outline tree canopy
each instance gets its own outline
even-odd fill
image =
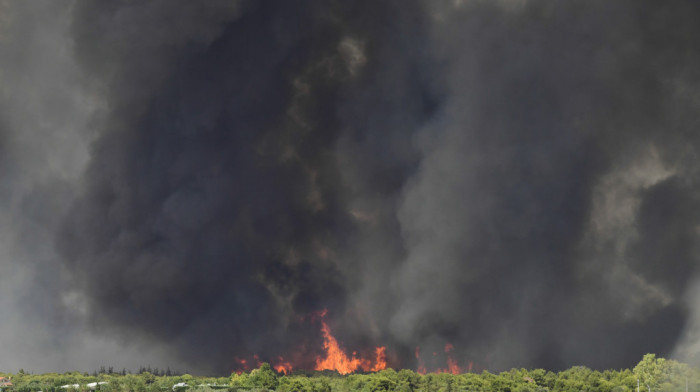
[[[333,372],[295,372],[288,375],[277,373],[267,362],[249,372],[233,373],[228,377],[201,377],[188,374],[173,375],[171,371],[140,369],[138,374],[101,369],[90,374],[78,372],[32,374],[22,370],[15,374],[0,372],[0,376],[11,377],[12,385],[7,392],[86,392],[94,390],[101,392],[212,392],[224,389],[228,392],[265,392],[269,391],[286,392],[636,392],[638,379],[641,387],[639,392],[680,392],[700,390],[700,368],[648,354],[632,369],[610,370],[600,371],[578,366],[559,372],[554,372],[543,369],[514,369],[496,374],[488,372],[455,374],[443,373],[422,374],[406,369],[397,371],[390,369],[369,373],[343,376]]]

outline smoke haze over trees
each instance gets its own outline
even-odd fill
[[[332,1],[247,0],[173,1],[3,0],[0,6],[0,309],[9,316],[0,323],[0,368],[48,371],[91,367],[95,363],[128,369],[142,364],[224,374],[239,358],[290,358],[297,367],[311,368],[324,343],[315,314],[326,308],[333,331],[351,352],[386,346],[389,366],[417,368],[416,347],[427,361],[450,342],[455,359],[498,370],[514,367],[631,367],[646,351],[700,364],[700,182],[698,118],[700,114],[700,4],[693,1],[388,0]]]

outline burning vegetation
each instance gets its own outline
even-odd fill
[[[375,348],[375,357],[371,359],[367,358],[358,357],[356,352],[353,352],[351,356],[347,355],[333,335],[329,327],[324,318],[328,311],[324,310],[321,314],[322,331],[324,340],[324,344],[325,356],[317,356],[315,370],[334,370],[341,374],[348,374],[356,371],[361,368],[364,371],[377,371],[386,369],[386,347],[383,346]]]
[[[312,318],[320,320],[320,331],[323,338],[322,352],[316,355],[312,370],[320,371],[331,370],[343,375],[359,372],[376,372],[387,369],[387,346],[375,346],[371,351],[373,355],[362,355],[355,351],[349,352],[334,335],[326,319],[328,311],[324,310],[314,314]],[[415,354],[417,362],[416,372],[420,374],[435,373],[445,373],[458,374],[472,371],[471,361],[465,368],[461,367],[453,355],[454,346],[448,342],[444,347],[444,359],[447,367],[431,367],[429,371],[420,355],[420,347],[416,347]],[[278,356],[270,361],[271,368],[280,374],[290,374],[293,370],[306,369],[300,361],[291,360],[284,356]],[[259,367],[264,364],[256,353],[251,359],[241,358],[235,358],[234,373],[240,374]],[[432,364],[436,363],[443,359],[434,351]]]

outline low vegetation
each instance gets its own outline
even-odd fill
[[[397,371],[390,369],[372,373],[342,376],[334,372],[296,373],[289,375],[278,374],[267,363],[252,371],[220,378],[196,377],[188,374],[178,375],[169,375],[164,372],[151,372],[142,369],[138,374],[129,374],[125,371],[116,373],[102,369],[91,374],[78,372],[37,374],[29,374],[23,371],[16,374],[0,373],[0,376],[11,377],[12,385],[6,392],[85,392],[96,389],[102,392],[212,392],[220,389],[229,392],[386,392],[602,392],[637,392],[670,392],[700,391],[700,369],[680,362],[658,358],[652,354],[648,354],[632,369],[598,371],[578,366],[558,373],[540,369],[514,369],[496,374],[487,372],[456,374],[443,373],[423,375],[407,369]],[[107,382],[101,385],[94,385],[98,382]]]

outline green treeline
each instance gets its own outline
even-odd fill
[[[557,373],[541,369],[514,369],[496,374],[485,371],[481,373],[467,373],[456,375],[442,373],[422,375],[407,369],[397,371],[390,369],[374,373],[342,376],[334,372],[283,375],[276,373],[267,363],[250,372],[218,378],[192,376],[188,374],[173,376],[164,375],[158,376],[146,371],[139,374],[116,374],[102,373],[91,375],[79,372],[38,374],[27,374],[21,371],[17,374],[0,373],[0,376],[10,377],[13,385],[2,392],[85,392],[95,389],[101,392],[213,392],[219,390],[230,392],[386,392],[601,392],[636,392],[639,383],[640,392],[669,392],[700,391],[700,369],[677,361],[658,358],[649,353],[632,369],[598,371],[578,366]],[[106,382],[106,384],[95,386],[95,382]]]

